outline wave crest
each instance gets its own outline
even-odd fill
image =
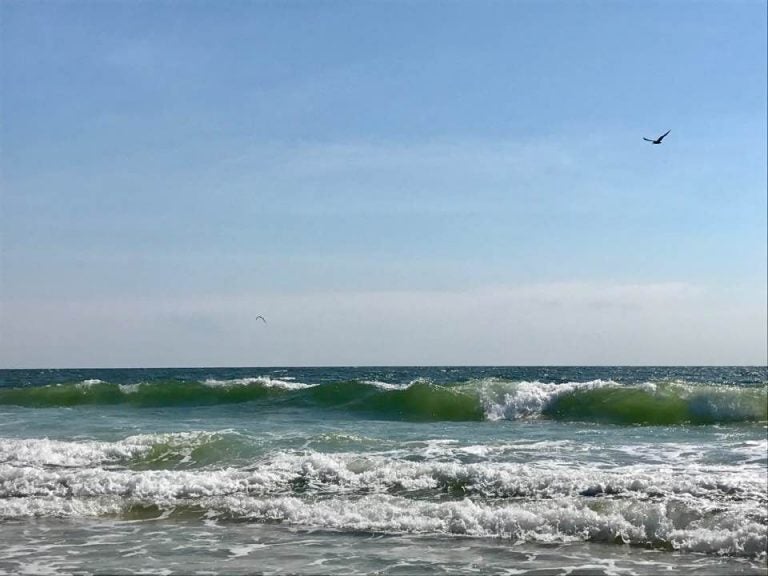
[[[375,381],[346,381],[312,385],[290,380],[259,376],[232,380],[206,380],[202,382],[173,380],[123,385],[100,381],[88,381],[44,387],[0,389],[0,405],[17,405],[31,407],[126,404],[136,406],[200,406],[252,402],[256,411],[260,404],[333,410],[383,419],[432,421],[514,420],[524,418],[547,418],[566,421],[603,422],[626,425],[633,424],[662,425],[768,421],[768,387],[743,387],[731,385],[694,385],[681,382],[649,382],[642,384],[626,385],[611,380],[559,383],[486,379],[451,385],[440,385],[422,380],[396,385]]]

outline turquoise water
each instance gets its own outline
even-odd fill
[[[765,574],[768,531],[767,423],[768,371],[764,368],[283,368],[0,371],[0,573],[354,573],[656,574],[664,572],[707,574]]]

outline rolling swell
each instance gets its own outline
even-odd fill
[[[213,386],[204,383],[173,380],[129,385],[122,385],[106,382],[84,382],[29,388],[0,389],[0,405],[15,405],[40,408],[49,407],[63,407],[85,405],[111,405],[124,404],[140,407],[187,406],[199,406],[246,402],[267,398],[280,394],[280,389],[263,385]]]
[[[754,388],[694,386],[671,383],[634,387],[609,386],[582,390],[574,390],[555,397],[542,411],[545,416],[558,420],[600,422],[619,424],[672,425],[681,424],[707,424],[745,422],[758,422],[768,420],[768,388]]]
[[[100,381],[75,383],[29,388],[0,389],[0,405],[15,405],[36,408],[123,404],[138,407],[202,406],[251,402],[266,403],[270,405],[329,409],[374,415],[386,419],[403,419],[419,421],[475,421],[484,419],[483,408],[476,394],[458,388],[441,386],[425,382],[418,382],[406,387],[384,386],[356,381],[339,382],[314,386],[259,378],[249,378],[240,380],[195,382],[175,380],[123,385]]]
[[[312,404],[337,409],[370,413],[385,418],[404,419],[420,421],[476,421],[484,419],[484,413],[477,395],[469,391],[454,387],[440,386],[425,382],[417,382],[407,387],[395,389],[382,388],[377,385],[353,381],[313,387],[306,392],[306,399]]]
[[[749,387],[668,382],[625,385],[609,380],[597,380],[585,382],[551,383],[484,379],[450,385],[442,385],[420,380],[402,385],[352,380],[313,385],[260,377],[218,381],[163,380],[125,385],[96,380],[37,387],[0,389],[0,405],[13,405],[37,408],[91,405],[127,405],[137,407],[209,406],[251,402],[257,410],[259,405],[327,410],[363,415],[386,420],[441,421],[513,420],[538,417],[565,421],[599,422],[623,425],[665,425],[768,421],[768,386]]]

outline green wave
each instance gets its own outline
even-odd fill
[[[402,389],[382,389],[377,386],[353,381],[308,388],[305,392],[305,398],[313,404],[331,408],[371,413],[387,418],[405,419],[419,421],[472,421],[483,420],[485,415],[480,401],[476,393],[453,387],[448,387],[422,382],[416,383]]]
[[[199,468],[217,464],[223,461],[232,463],[238,460],[248,461],[258,450],[249,439],[234,433],[200,433],[189,435],[183,434],[157,434],[148,445],[145,451],[140,451],[124,462],[133,470],[151,470]]]
[[[454,388],[425,383],[417,383],[403,389],[383,389],[375,385],[353,381],[294,389],[264,384],[257,381],[244,384],[221,384],[213,386],[198,382],[180,381],[158,381],[129,386],[103,382],[89,384],[77,383],[31,388],[0,389],[0,405],[14,405],[39,408],[90,405],[117,405],[122,404],[140,407],[202,406],[259,401],[274,404],[332,409],[377,415],[382,418],[427,421],[455,420],[462,421],[484,419],[484,412],[476,394]]]
[[[279,388],[256,385],[211,386],[198,382],[171,380],[122,386],[114,383],[102,382],[91,384],[75,383],[29,388],[0,389],[0,405],[14,405],[30,407],[63,407],[85,405],[112,405],[123,404],[142,407],[185,406],[199,406],[246,402],[278,396],[283,390]]]
[[[610,381],[598,381],[558,385],[533,382],[477,381],[450,386],[418,381],[402,388],[381,386],[364,382],[350,381],[311,386],[254,379],[209,383],[176,380],[160,381],[124,386],[109,382],[77,383],[40,387],[0,389],[0,405],[14,405],[30,407],[61,407],[91,405],[125,405],[141,407],[207,406],[252,402],[254,411],[260,406],[304,408],[337,411],[383,419],[419,421],[472,421],[502,417],[509,419],[541,417],[565,421],[603,422],[627,425],[636,424],[653,425],[700,424],[768,421],[768,387],[751,387],[681,384],[672,382],[642,385],[623,385]]]
[[[700,386],[690,386],[669,383],[659,385],[654,388],[613,386],[584,390],[575,390],[556,397],[544,408],[543,415],[557,420],[574,421],[603,422],[618,424],[669,425],[690,424],[710,424],[736,422],[759,422],[768,420],[768,388],[751,388]]]

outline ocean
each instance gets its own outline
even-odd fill
[[[768,369],[764,367],[347,367],[339,368],[260,368],[0,370],[0,574],[464,574],[549,575],[766,574],[768,526]]]

